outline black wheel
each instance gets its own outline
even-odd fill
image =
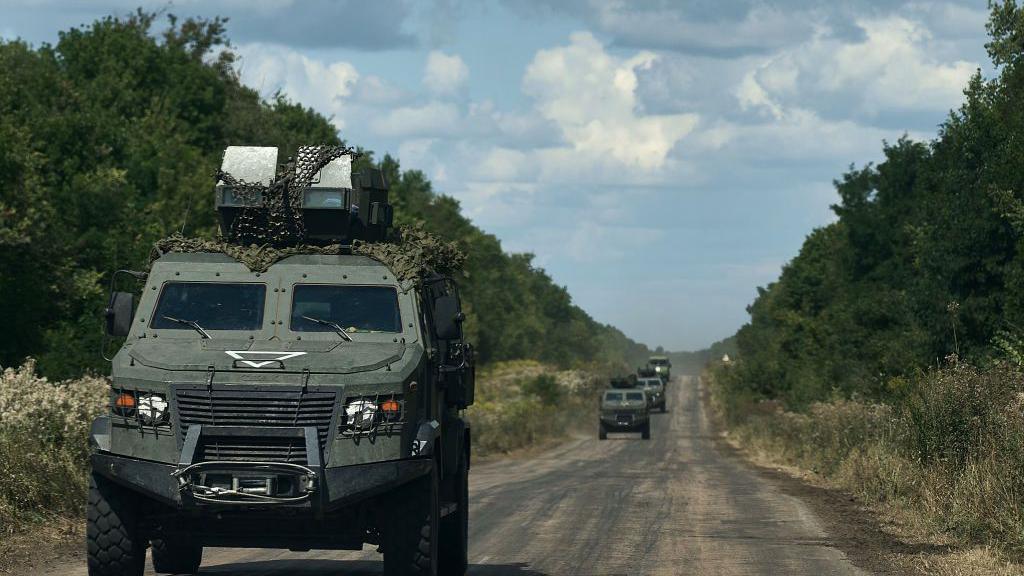
[[[90,474],[87,507],[87,560],[89,576],[142,576],[144,571],[146,542],[140,535],[138,512],[139,502],[136,495],[116,484],[94,473]]]
[[[660,411],[661,413],[665,413],[666,411],[666,404],[667,403],[663,402],[662,403],[660,406]]]
[[[386,576],[437,576],[439,518],[439,506],[437,473],[436,468],[431,473],[399,488],[394,496],[388,500],[389,504],[386,510],[386,524],[384,528],[384,572]]]
[[[203,547],[199,544],[183,538],[167,538],[155,539],[151,541],[152,547],[151,551],[154,570],[159,573],[180,574],[196,574],[202,561]]]
[[[606,440],[607,438],[607,430],[604,424],[603,423],[599,423],[599,440]]]
[[[650,424],[649,422],[644,425],[644,426],[641,431],[642,439],[647,440],[651,439],[650,428]]]
[[[439,553],[438,562],[438,573],[442,575],[463,576],[468,568],[468,523],[469,517],[468,510],[469,504],[468,491],[468,465],[464,456],[455,475],[452,490],[451,499],[457,504],[457,509],[440,520],[440,538],[438,544]]]

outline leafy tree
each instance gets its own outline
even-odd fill
[[[884,148],[885,159],[881,164],[852,169],[835,183],[840,202],[833,208],[839,221],[811,233],[798,254],[785,268],[779,280],[761,291],[750,309],[751,321],[736,334],[741,364],[734,372],[747,389],[762,395],[782,398],[797,406],[836,393],[886,397],[886,379],[917,371],[953,353],[981,363],[1016,339],[1024,323],[1024,113],[1024,11],[1013,1],[992,3],[987,49],[1000,74],[990,81],[977,74],[965,88],[965,105],[950,114],[933,142],[921,143],[904,138]]]

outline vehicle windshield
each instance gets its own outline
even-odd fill
[[[627,393],[625,398],[629,401],[640,401],[644,400],[644,395],[641,393],[636,392],[632,393]]]
[[[401,320],[396,288],[388,286],[301,285],[294,287],[291,317],[291,330],[301,332],[330,332],[336,329],[329,324],[335,324],[347,332],[401,332]]]
[[[622,401],[623,397],[623,393],[617,393],[611,392],[613,393],[605,393],[605,401],[614,402]]]
[[[246,283],[168,282],[162,289],[150,326],[155,329],[194,330],[188,323],[194,323],[206,330],[257,330],[262,328],[266,288],[264,284]]]

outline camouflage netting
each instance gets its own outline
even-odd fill
[[[214,240],[191,238],[176,235],[157,241],[151,253],[151,263],[164,254],[173,252],[186,253],[210,252],[226,254],[240,262],[252,271],[263,272],[275,263],[289,256],[301,254],[337,255],[350,253],[370,257],[387,265],[399,280],[419,283],[433,271],[440,274],[451,275],[460,272],[467,258],[455,242],[448,242],[426,231],[421,224],[400,228],[393,241],[378,243],[355,242],[351,247],[338,245],[320,246],[306,245],[278,248],[268,244],[243,246],[220,239]]]
[[[420,282],[433,271],[445,275],[453,275],[462,269],[465,263],[466,256],[455,242],[446,241],[424,229],[421,223],[400,228],[395,241],[380,243],[353,242],[352,253],[370,257],[386,264],[401,281],[412,280]]]
[[[297,158],[283,165],[277,178],[268,185],[243,181],[221,170],[216,173],[217,180],[232,188],[237,196],[248,206],[227,232],[228,240],[241,245],[263,245],[286,246],[303,244],[306,234],[301,205],[303,192],[308,189],[317,173],[335,159],[348,155],[354,160],[360,156],[353,148],[342,146],[304,146],[299,148]]]
[[[242,263],[252,271],[263,272],[275,263],[289,256],[300,254],[320,254],[335,255],[344,253],[340,245],[319,246],[307,245],[300,245],[282,248],[277,248],[268,244],[260,245],[252,244],[247,246],[235,244],[220,239],[214,240],[195,238],[187,238],[177,234],[155,242],[150,259],[150,264],[165,253],[197,253],[202,252],[223,253]]]

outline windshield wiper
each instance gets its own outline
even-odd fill
[[[203,329],[196,321],[176,318],[164,315],[166,316],[162,316],[164,319],[178,323],[188,326],[192,328],[202,335],[205,339],[212,339],[212,336]]]
[[[303,319],[333,328],[337,334],[347,341],[352,342],[353,340],[351,337],[338,323],[316,318],[308,316],[302,316]]]

